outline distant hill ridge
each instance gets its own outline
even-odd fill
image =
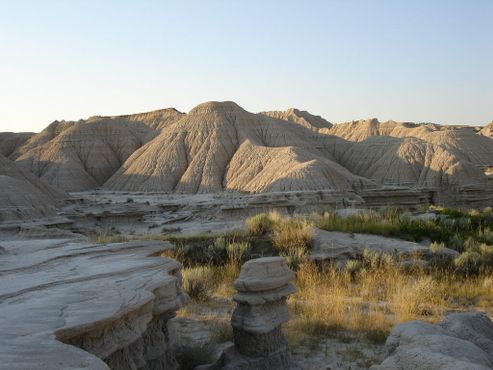
[[[492,124],[482,129],[464,126],[444,126],[428,123],[418,124],[392,121],[380,122],[376,119],[361,120],[333,125],[321,117],[293,108],[283,111],[273,111],[254,114],[246,111],[234,102],[208,102],[198,105],[186,114],[171,108],[144,113],[105,117],[98,116],[75,122],[55,121],[39,134],[28,134],[15,138],[10,134],[0,135],[0,149],[22,169],[30,171],[47,182],[66,191],[80,191],[102,187],[109,190],[189,193],[230,191],[255,192],[334,189],[359,191],[363,189],[391,185],[434,189],[453,199],[454,192],[472,186],[487,191],[491,190],[491,181],[485,170],[493,165],[493,141],[490,137]]]

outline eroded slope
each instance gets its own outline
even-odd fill
[[[106,184],[105,188],[113,190],[140,191],[215,192],[226,190],[233,190],[255,192],[275,190],[331,189],[350,189],[354,186],[363,186],[371,182],[355,176],[334,161],[332,153],[335,147],[343,141],[337,138],[320,135],[297,124],[247,112],[233,102],[209,102],[198,106],[177,122],[163,129],[160,135],[135,152]]]
[[[170,109],[127,116],[107,117],[93,117],[86,121],[70,122],[61,122],[55,121],[39,134],[33,136],[23,145],[17,148],[12,156],[22,168],[26,169],[50,183],[66,191],[79,191],[96,188],[104,183],[124,162],[133,152],[155,136],[160,128],[169,124],[180,116],[180,112]]]

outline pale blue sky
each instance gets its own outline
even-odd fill
[[[387,119],[449,123],[485,124],[493,119],[493,0],[328,1],[246,0],[200,1],[46,0],[42,1],[0,0],[0,131],[38,131],[55,119],[79,119],[98,114],[109,115],[144,111],[173,106],[184,112],[207,100],[232,100],[252,112],[295,107],[308,110],[333,122],[372,117]]]

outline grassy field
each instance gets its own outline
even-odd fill
[[[183,284],[195,304],[202,304],[231,298],[234,293],[232,284],[245,260],[259,256],[277,254],[285,256],[296,274],[297,293],[288,299],[292,319],[285,327],[294,346],[303,336],[322,337],[343,332],[360,333],[372,341],[382,344],[394,324],[416,319],[437,323],[447,313],[452,311],[481,310],[493,315],[493,249],[490,245],[493,219],[489,210],[468,214],[459,211],[437,210],[438,218],[430,220],[416,220],[392,210],[384,210],[380,212],[368,211],[354,216],[344,217],[332,213],[314,214],[307,217],[288,217],[273,213],[256,215],[246,221],[247,231],[230,233],[217,237],[206,235],[169,239],[176,247],[165,253],[184,263]],[[375,253],[368,250],[358,260],[350,260],[342,270],[329,264],[317,265],[308,258],[311,241],[311,232],[313,225],[324,229],[348,232],[363,232],[414,240],[430,239],[433,256],[426,264],[402,264],[395,256]],[[447,257],[442,251],[446,246],[462,252],[455,258]]]
[[[330,212],[297,217],[284,216],[277,213],[259,214],[246,220],[246,229],[218,235],[208,233],[189,236],[165,235],[149,235],[149,239],[168,240],[174,246],[162,254],[175,258],[183,264],[183,286],[193,300],[179,315],[194,317],[205,308],[206,312],[201,319],[224,325],[213,325],[217,340],[231,340],[232,334],[228,323],[232,308],[233,284],[246,260],[268,255],[282,255],[296,274],[295,284],[299,291],[288,299],[292,319],[284,327],[291,345],[295,348],[308,338],[344,337],[347,333],[364,337],[369,342],[382,345],[393,325],[415,319],[437,323],[447,312],[473,310],[481,310],[493,317],[493,211],[489,209],[468,212],[450,209],[433,209],[434,217],[419,217],[393,209],[383,209],[379,211],[366,211],[348,216],[343,216]],[[402,261],[394,255],[379,254],[368,250],[355,260],[351,260],[342,268],[329,264],[317,264],[309,259],[313,228],[350,233],[367,233],[415,241],[429,240],[431,255],[424,264],[418,255],[415,261]],[[110,232],[104,235],[96,235],[93,241],[104,242],[120,241],[143,237],[115,235]],[[445,247],[460,252],[455,258],[444,252]]]

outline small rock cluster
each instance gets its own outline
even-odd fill
[[[282,257],[266,257],[248,261],[243,266],[239,277],[234,284],[238,292],[233,298],[237,305],[233,313],[231,321],[234,335],[234,344],[225,350],[219,360],[215,364],[198,367],[202,370],[212,370],[221,369],[225,370],[240,369],[244,370],[263,369],[298,369],[297,364],[293,362],[289,347],[281,329],[281,325],[289,320],[289,314],[286,299],[288,295],[296,292],[296,288],[289,282],[294,279],[294,274],[289,268]]]

